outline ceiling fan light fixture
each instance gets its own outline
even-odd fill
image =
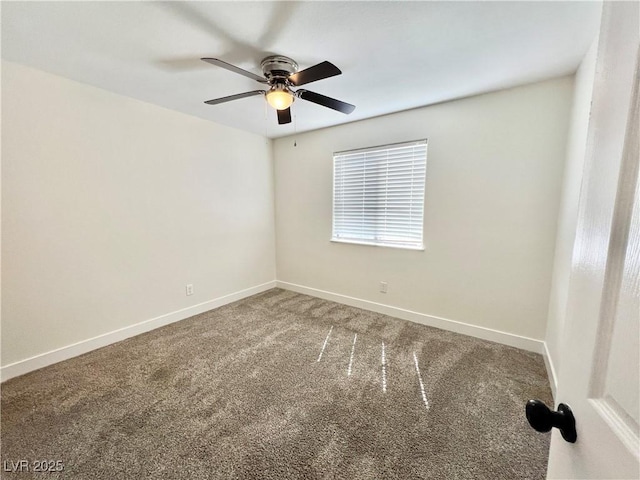
[[[282,86],[274,86],[266,93],[266,97],[267,101],[274,109],[279,110],[284,110],[290,107],[294,100],[294,96],[286,87]]]
[[[292,122],[290,105],[298,98],[345,114],[351,114],[356,106],[304,89],[292,90],[292,87],[298,87],[343,73],[336,66],[329,62],[325,61],[302,70],[298,70],[298,64],[290,58],[278,55],[272,55],[263,59],[261,63],[263,77],[216,58],[202,58],[203,61],[249,78],[268,86],[268,90],[260,89],[205,101],[209,105],[214,105],[258,95],[265,95],[268,104],[277,110],[278,125],[288,124]]]

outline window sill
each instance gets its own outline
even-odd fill
[[[401,245],[397,245],[381,243],[367,242],[351,240],[337,239],[333,238],[329,240],[332,243],[338,243],[356,245],[366,246],[373,247],[385,247],[389,248],[409,250],[418,251],[425,251],[424,245],[416,246]]]

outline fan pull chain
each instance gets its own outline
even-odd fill
[[[294,111],[294,147],[297,147],[297,138],[296,140],[297,134],[297,116]]]
[[[266,100],[263,102],[264,106],[264,130],[265,144],[269,144],[269,140],[267,135],[268,127],[267,129],[268,117],[268,108]]]

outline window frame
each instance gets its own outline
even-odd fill
[[[406,141],[361,148],[333,152],[332,188],[332,229],[330,242],[356,245],[402,249],[406,250],[425,251],[424,240],[424,225],[425,205],[426,183],[426,172],[428,155],[427,151],[428,147],[428,139],[424,138],[416,140]],[[417,145],[424,146],[424,182],[422,186],[422,208],[421,216],[419,217],[421,225],[419,242],[409,243],[410,238],[405,237],[407,244],[399,243],[386,242],[383,240],[370,240],[358,238],[340,237],[336,235],[336,158],[341,155],[362,153],[367,152],[384,152],[400,146],[408,147]],[[388,198],[386,195],[383,200],[386,204]],[[385,184],[385,189],[389,183],[387,178]],[[411,213],[406,217],[411,219]]]

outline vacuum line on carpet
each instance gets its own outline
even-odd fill
[[[357,332],[354,336],[352,347],[349,364],[347,374],[349,377],[351,374],[355,348],[357,337]]]
[[[383,393],[386,393],[386,386],[387,388],[386,379],[386,362],[385,349],[385,345],[383,341],[382,344],[381,356],[382,370],[382,387]]]
[[[413,355],[414,361],[417,374],[421,391],[422,399],[425,406],[427,410],[430,408],[429,405],[426,395],[423,382],[421,376],[418,363],[417,357],[415,352],[414,350]]]
[[[333,329],[333,327],[332,325],[326,337],[323,345],[321,351],[317,360],[317,362],[320,362],[321,359],[326,347],[330,336]]]

